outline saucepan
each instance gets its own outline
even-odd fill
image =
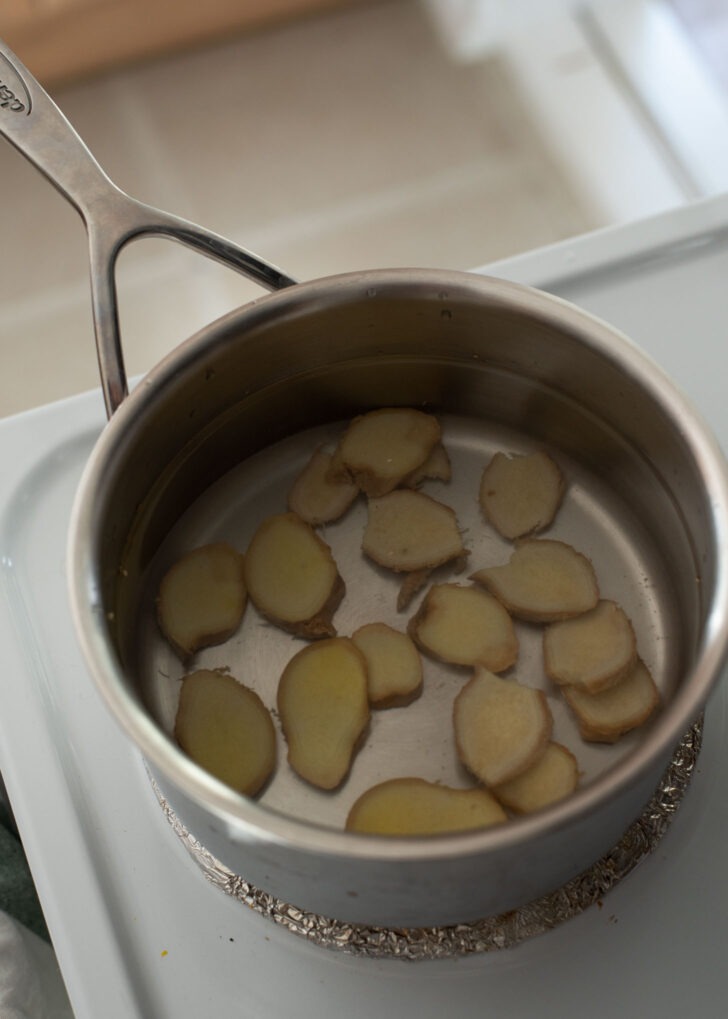
[[[90,456],[75,500],[69,536],[69,585],[74,621],[91,680],[181,823],[223,864],[272,895],[306,910],[348,922],[402,928],[463,923],[517,907],[567,882],[611,848],[648,803],[682,736],[700,715],[722,674],[728,645],[728,480],[722,452],[695,410],[656,364],[622,333],[567,302],[534,289],[475,273],[418,269],[377,269],[300,282],[213,233],[132,200],[111,183],[49,97],[12,53],[0,49],[0,130],[80,210],[89,234],[92,300],[103,391],[109,418]],[[280,730],[276,773],[257,798],[242,797],[194,763],[174,739],[175,708],[184,667],[160,635],[153,612],[160,577],[185,550],[222,540],[244,550],[263,518],[285,509],[289,488],[314,449],[336,442],[347,422],[370,409],[422,408],[438,418],[452,466],[451,481],[427,481],[428,491],[457,510],[471,571],[508,557],[507,542],[486,526],[477,504],[478,479],[494,451],[548,450],[567,478],[564,500],[548,535],[574,545],[593,562],[603,596],[619,601],[632,621],[640,650],[659,690],[660,706],[648,721],[613,744],[581,740],[572,716],[542,672],[539,627],[520,623],[517,678],[543,690],[553,710],[555,736],[573,749],[581,775],[576,792],[548,807],[488,828],[426,836],[382,836],[346,831],[343,822],[350,804],[367,786],[395,776],[417,775],[444,785],[472,785],[452,747],[452,704],[468,675],[426,658],[424,693],[408,706],[372,712],[370,727],[343,786],[328,792],[312,787],[289,768]],[[126,242],[149,233],[170,237],[233,267],[273,291],[210,324],[180,345],[127,391],[116,310],[114,260]],[[362,497],[344,519],[323,529],[347,588],[333,621],[341,635],[374,618],[404,630],[422,592],[405,613],[396,608],[397,578],[370,563],[360,549],[367,502]],[[249,606],[241,628],[227,643],[200,651],[199,665],[228,671],[254,688],[274,715],[280,671],[304,641],[271,625]]]

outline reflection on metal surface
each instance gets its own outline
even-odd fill
[[[653,851],[667,830],[691,781],[702,744],[702,716],[688,731],[678,745],[652,799],[614,847],[589,868],[555,891],[518,909],[474,922],[441,927],[397,929],[349,924],[299,909],[255,887],[220,863],[181,823],[152,780],[153,787],[167,819],[190,855],[210,882],[232,897],[279,925],[319,946],[372,958],[388,957],[411,961],[442,958],[488,952],[513,947],[526,940],[550,930],[596,904]]]

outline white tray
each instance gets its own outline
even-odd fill
[[[66,596],[65,545],[70,506],[81,469],[104,422],[101,397],[96,391],[0,422],[0,518],[2,690],[0,762],[77,1019],[182,1019],[213,1015],[226,1019],[268,1019],[339,1014],[355,1019],[377,1015],[539,1018],[696,1015],[706,1019],[725,1016],[728,882],[723,861],[728,840],[728,743],[726,739],[727,691],[724,682],[710,703],[697,773],[673,824],[655,851],[599,905],[552,931],[512,949],[454,960],[410,963],[352,957],[319,948],[279,928],[210,885],[167,824],[139,759],[104,708],[80,661]],[[728,199],[722,197],[628,227],[610,230],[490,267],[488,271],[548,288],[593,311],[625,330],[680,382],[728,447],[728,402],[724,396],[728,361]]]

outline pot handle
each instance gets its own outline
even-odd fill
[[[98,362],[106,411],[110,418],[128,393],[128,387],[120,336],[115,271],[117,257],[128,241],[147,235],[168,237],[236,270],[269,290],[283,289],[297,282],[277,268],[220,236],[183,219],[137,201],[118,188],[105,173],[68,120],[38,82],[0,39],[0,133],[47,178],[81,215],[88,237],[92,307]]]

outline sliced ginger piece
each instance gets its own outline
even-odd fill
[[[455,512],[448,506],[418,491],[407,489],[399,489],[378,498],[369,499],[368,516],[362,540],[362,548],[365,554],[378,564],[396,572],[414,572],[433,568],[466,555]]]
[[[335,634],[332,617],[344,594],[344,586],[330,548],[310,526],[293,512],[272,515],[265,519],[254,534],[245,556],[245,577],[249,595],[256,608],[269,620],[284,629],[307,638],[329,637]]]
[[[229,544],[221,542],[196,548],[175,562],[162,578],[157,596],[157,616],[160,628],[179,657],[185,661],[201,648],[225,641],[236,631],[242,620],[247,602],[243,556]]]
[[[276,764],[276,734],[270,714],[257,694],[230,675],[218,671],[200,670],[185,677],[182,683],[175,725],[175,738],[183,750],[198,764],[225,784],[245,795],[254,796],[270,778]]]
[[[564,490],[563,476],[556,462],[545,452],[538,451],[524,455],[507,455],[501,452],[496,453],[483,471],[479,493],[480,505],[487,519],[503,537],[512,540],[542,530],[550,525],[561,502]]]
[[[543,637],[544,662],[547,675],[559,685],[568,685],[594,693],[612,686],[634,667],[637,655],[636,637],[630,621],[620,606],[609,600],[602,600],[590,611],[575,618],[551,624],[545,629]]]
[[[507,817],[501,805],[489,791],[481,787],[465,789],[448,787],[415,777],[404,777],[385,781],[367,790],[353,804],[346,821],[346,829],[355,832],[388,836],[425,836],[477,829],[506,821]]]
[[[543,752],[551,737],[552,717],[546,698],[542,691],[526,686],[513,679],[504,679],[481,667],[477,667],[473,676],[456,697],[453,712],[455,739],[460,760],[473,775],[489,787],[497,786],[514,778],[533,765]]]
[[[438,442],[422,465],[402,479],[402,485],[409,487],[417,487],[425,481],[430,480],[449,482],[452,476],[452,470],[450,458],[442,443]]]
[[[295,480],[288,496],[288,508],[312,526],[317,526],[337,520],[347,511],[359,494],[359,489],[354,483],[345,477],[335,475],[331,469],[333,455],[322,449],[317,449]]]
[[[589,693],[571,686],[561,688],[565,699],[575,715],[582,736],[586,741],[614,743],[624,734],[644,724],[658,707],[660,702],[659,692],[649,670],[639,658],[636,665],[616,684],[598,693]]]
[[[401,582],[397,598],[397,610],[401,612],[407,608],[415,597],[428,583],[436,567],[425,567],[423,569],[407,572]],[[467,552],[463,552],[452,565],[455,572],[460,573],[465,569]]]
[[[484,586],[501,601],[511,614],[521,619],[534,622],[552,622],[577,616],[594,608],[599,600],[599,590],[593,566],[586,557],[564,542],[546,539],[526,539],[518,543],[509,561],[505,564],[475,571],[471,578]]]
[[[426,653],[442,661],[458,665],[480,665],[496,673],[501,672],[515,663],[518,652],[518,643],[511,618],[499,601],[489,593],[475,586],[448,583],[432,585],[416,614],[410,620],[408,631],[418,646]]]
[[[544,752],[533,765],[510,781],[494,786],[492,791],[497,800],[508,809],[518,814],[527,814],[546,807],[563,799],[576,789],[579,777],[577,760],[573,753],[560,743],[548,742]]]
[[[422,662],[415,644],[408,635],[382,622],[365,624],[354,632],[351,639],[366,659],[368,696],[371,706],[378,708],[400,706],[408,703],[421,693],[423,677]]]
[[[393,490],[407,477],[423,465],[440,439],[440,424],[434,416],[411,408],[382,408],[359,416],[350,423],[340,441],[335,457],[336,468],[346,471],[360,489],[370,497],[381,496]]]
[[[400,586],[397,598],[397,611],[402,612],[407,608],[415,597],[427,584],[433,571],[432,567],[423,569],[407,572]]]
[[[288,761],[299,776],[315,786],[329,790],[339,786],[348,773],[355,751],[369,721],[366,660],[351,639],[335,637],[306,646],[292,657],[284,670],[279,683],[277,701],[279,715],[288,746]]]

